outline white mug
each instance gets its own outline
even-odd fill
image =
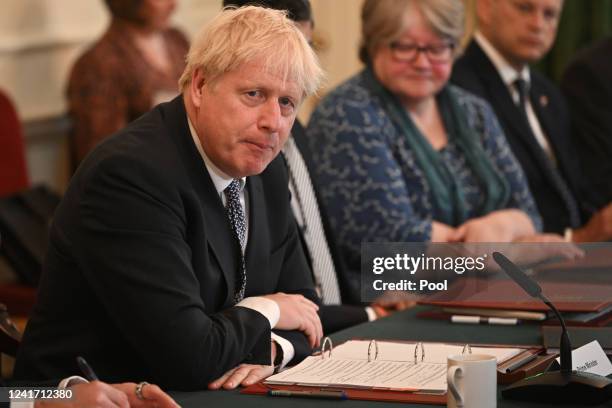
[[[447,401],[447,407],[452,408],[496,408],[497,404],[497,362],[495,357],[488,355],[480,354],[448,355],[447,362],[447,382],[448,386]]]

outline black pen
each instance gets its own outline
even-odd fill
[[[82,373],[83,373],[87,380],[92,381],[99,381],[99,379],[91,367],[86,361],[83,357],[79,356],[76,359],[79,367]]]
[[[268,393],[269,396],[296,397],[314,398],[333,399],[345,400],[349,398],[344,391],[333,391],[331,390],[327,391],[323,390],[319,391],[301,391],[279,390],[269,390]]]

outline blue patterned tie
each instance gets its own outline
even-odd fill
[[[245,214],[240,201],[240,180],[234,179],[224,191],[226,198],[226,212],[235,236],[240,244],[240,264],[237,283],[237,290],[234,295],[234,299],[237,304],[244,298],[246,285],[246,268],[244,254],[246,246],[246,223]]]

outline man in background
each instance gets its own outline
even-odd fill
[[[573,140],[583,167],[583,174],[589,197],[596,208],[602,207],[612,200],[612,56],[612,36],[609,36],[579,52],[567,67],[562,79],[561,87],[570,107],[573,132]]]
[[[554,43],[564,0],[478,0],[477,9],[478,30],[462,57],[455,64],[452,80],[458,85],[486,99],[493,107],[513,151],[525,171],[533,195],[544,222],[544,231],[562,234],[568,241],[583,242],[608,240],[612,238],[612,223],[606,220],[612,219],[612,206],[608,205],[600,209],[596,208],[583,195],[578,161],[574,157],[574,148],[570,138],[570,125],[569,114],[565,101],[558,88],[541,74],[530,69],[530,65],[544,57]]]

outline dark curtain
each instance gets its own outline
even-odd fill
[[[536,67],[556,82],[560,79],[565,67],[576,51],[612,33],[612,0],[566,0],[555,44],[551,51]]]

